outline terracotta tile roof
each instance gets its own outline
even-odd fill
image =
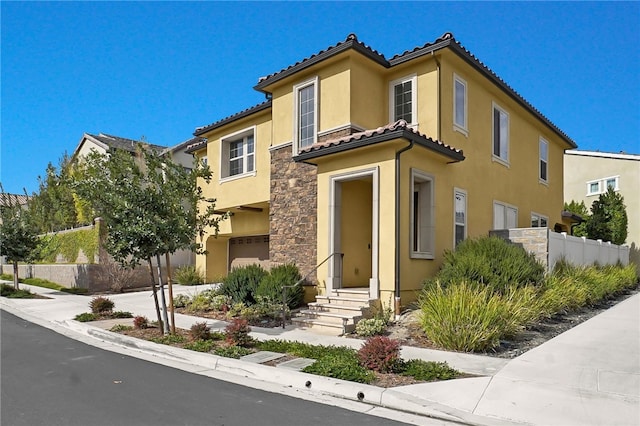
[[[403,63],[445,48],[449,48],[500,88],[508,95],[544,123],[570,146],[576,148],[576,143],[545,116],[511,87],[458,41],[451,32],[446,32],[434,41],[396,55],[388,60],[380,53],[358,40],[356,34],[350,34],[345,40],[325,49],[273,74],[260,78],[254,89],[262,91],[269,85],[324,60],[349,49],[354,49],[378,63],[386,68],[390,68]]]
[[[435,140],[415,130],[404,120],[399,120],[385,126],[352,134],[348,136],[328,140],[320,143],[316,143],[307,148],[301,150],[298,156],[293,158],[296,161],[302,161],[324,155],[348,150],[377,143],[399,138],[404,138],[424,147],[446,156],[456,161],[460,161],[464,160],[463,151],[452,147],[440,141]]]
[[[4,207],[12,205],[15,206],[24,206],[28,203],[29,197],[25,195],[6,193],[0,193],[0,206]]]
[[[271,107],[271,99],[268,100],[239,112],[208,125],[196,128],[194,132],[194,136],[200,136],[209,131],[222,126],[226,124],[260,111]]]
[[[102,133],[98,134],[100,135],[86,134],[105,144],[111,148],[115,149],[119,149],[131,152],[135,152],[137,144],[144,144],[148,146],[159,153],[165,149],[165,146],[156,145],[143,141],[139,141],[120,137]]]
[[[195,137],[188,142],[192,142],[186,146],[185,152],[190,153],[192,153],[206,146],[207,142],[207,138]]]
[[[289,66],[281,70],[266,76],[259,78],[258,83],[254,88],[261,91],[264,87],[303,69],[313,65],[339,53],[343,52],[349,49],[353,49],[367,56],[381,65],[385,67],[389,67],[389,63],[382,54],[363,43],[358,40],[356,35],[352,33],[348,35],[346,39],[340,42]]]

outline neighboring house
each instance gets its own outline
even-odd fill
[[[415,300],[424,279],[437,273],[445,250],[451,250],[465,238],[483,236],[493,229],[540,226],[567,229],[563,217],[563,152],[577,146],[572,140],[460,44],[449,32],[436,40],[388,59],[353,36],[268,76],[260,78],[254,89],[266,94],[267,101],[196,130],[194,136],[206,139],[190,146],[188,151],[207,160],[215,175],[204,195],[216,200],[216,209],[233,215],[221,224],[217,239],[212,233],[205,236],[207,255],[198,256],[195,263],[205,271],[208,279],[226,274],[231,267],[248,263],[294,263],[317,284],[318,294],[333,295],[340,289],[358,288],[370,298],[399,308]],[[312,270],[335,252],[345,256],[333,256],[316,271]]]
[[[626,244],[630,246],[630,261],[640,267],[640,155],[620,153],[614,153],[572,150],[566,150],[564,158],[564,198],[567,203],[573,200],[578,202],[583,201],[589,210],[596,199],[610,187],[623,196],[628,218],[628,231]]]

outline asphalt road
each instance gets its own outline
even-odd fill
[[[63,426],[210,425],[241,426],[262,425],[354,425],[400,425],[400,423],[339,408],[254,389],[190,373],[103,350],[68,338],[0,310],[1,331],[0,336],[1,353],[0,376],[0,425],[5,426]]]

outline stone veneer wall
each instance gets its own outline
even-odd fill
[[[534,254],[537,260],[541,262],[546,268],[548,263],[548,229],[544,227],[537,228],[519,228],[503,230],[493,230],[489,232],[489,236],[496,236],[522,247],[528,252]]]
[[[313,270],[317,263],[317,171],[315,166],[302,163],[295,163],[292,159],[291,145],[287,145],[271,151],[270,212],[270,229],[269,252],[271,264],[295,263],[303,276]],[[316,283],[315,273],[308,278],[310,282]]]

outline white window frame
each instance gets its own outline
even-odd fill
[[[491,120],[491,151],[493,160],[507,166],[509,165],[510,147],[510,117],[507,111],[496,103],[492,101]],[[500,135],[501,139],[499,147],[500,155],[495,155],[495,137],[496,139],[495,130],[495,115],[496,111],[506,116],[506,132],[504,144],[505,144],[504,150],[505,152],[503,158],[502,134]]]
[[[256,126],[252,126],[224,136],[220,140],[220,165],[219,174],[221,183],[246,177],[255,176],[257,167],[256,153],[257,149]],[[236,142],[243,139],[243,153],[242,157],[243,167],[243,173],[230,175],[230,151],[229,146],[232,142]],[[253,136],[253,153],[247,153],[247,136]],[[252,161],[252,170],[247,172],[250,161]],[[251,155],[252,160],[248,159]]]
[[[549,224],[549,220],[548,216],[536,213],[532,211],[531,214],[531,227],[536,228],[534,227],[539,227],[548,228]],[[541,220],[545,220],[546,224],[545,226],[541,226]],[[535,221],[537,221],[538,225],[534,225]]]
[[[453,87],[453,127],[454,131],[458,131],[468,137],[468,86],[466,81],[456,74],[454,72]],[[457,122],[458,96],[457,83],[460,83],[464,89],[464,93],[462,109],[463,113],[463,122],[461,123]]]
[[[206,154],[201,156],[200,155],[199,159],[205,166],[208,165],[208,157]]]
[[[518,207],[501,201],[494,200],[492,206],[493,210],[492,215],[493,221],[492,230],[518,228]],[[503,207],[503,220],[504,224],[505,224],[503,228],[496,228],[496,207]],[[509,227],[509,213],[511,210],[515,215],[515,223],[513,227]]]
[[[453,248],[455,249],[458,244],[467,239],[468,220],[467,209],[467,202],[468,200],[467,191],[459,188],[454,187],[453,198]],[[461,195],[463,198],[463,217],[461,222],[457,215],[458,199]],[[456,231],[458,226],[463,226],[464,231],[462,241],[457,242],[457,235]]]
[[[412,119],[408,124],[412,127],[416,128],[418,123],[417,114],[417,108],[418,104],[417,97],[417,75],[416,73],[394,80],[389,83],[389,122],[393,122],[397,121],[395,118],[395,87],[399,84],[403,84],[410,81],[411,83],[411,101],[412,109],[411,113]]]
[[[293,142],[292,147],[293,151],[293,155],[298,155],[301,150],[306,148],[309,146],[301,147],[300,144],[300,104],[299,99],[300,91],[310,86],[313,86],[314,106],[313,116],[314,128],[312,144],[317,143],[318,131],[319,124],[318,120],[319,112],[318,86],[319,80],[317,76],[316,76],[293,86],[293,105],[294,109],[293,132]]]
[[[547,140],[540,136],[539,141],[539,182],[544,184],[548,184],[549,180],[549,144]],[[545,166],[545,170],[546,176],[543,177],[543,163]],[[545,147],[546,154],[543,158],[543,146]]]
[[[410,258],[421,259],[435,259],[435,207],[434,203],[435,189],[435,178],[431,175],[419,170],[411,168],[410,173],[410,230],[409,234],[410,254]],[[418,191],[418,201],[419,205],[416,210],[415,202],[415,192]],[[428,183],[428,185],[420,188],[416,188],[416,183]],[[418,210],[419,218],[415,217],[415,211]]]
[[[620,175],[611,176],[599,179],[592,180],[587,182],[586,187],[587,185],[587,189],[586,196],[592,196],[599,195],[607,192],[608,188],[608,181],[614,180],[614,186],[613,188],[615,192],[619,191],[619,181]],[[598,188],[596,191],[591,191],[591,184],[597,184]]]

